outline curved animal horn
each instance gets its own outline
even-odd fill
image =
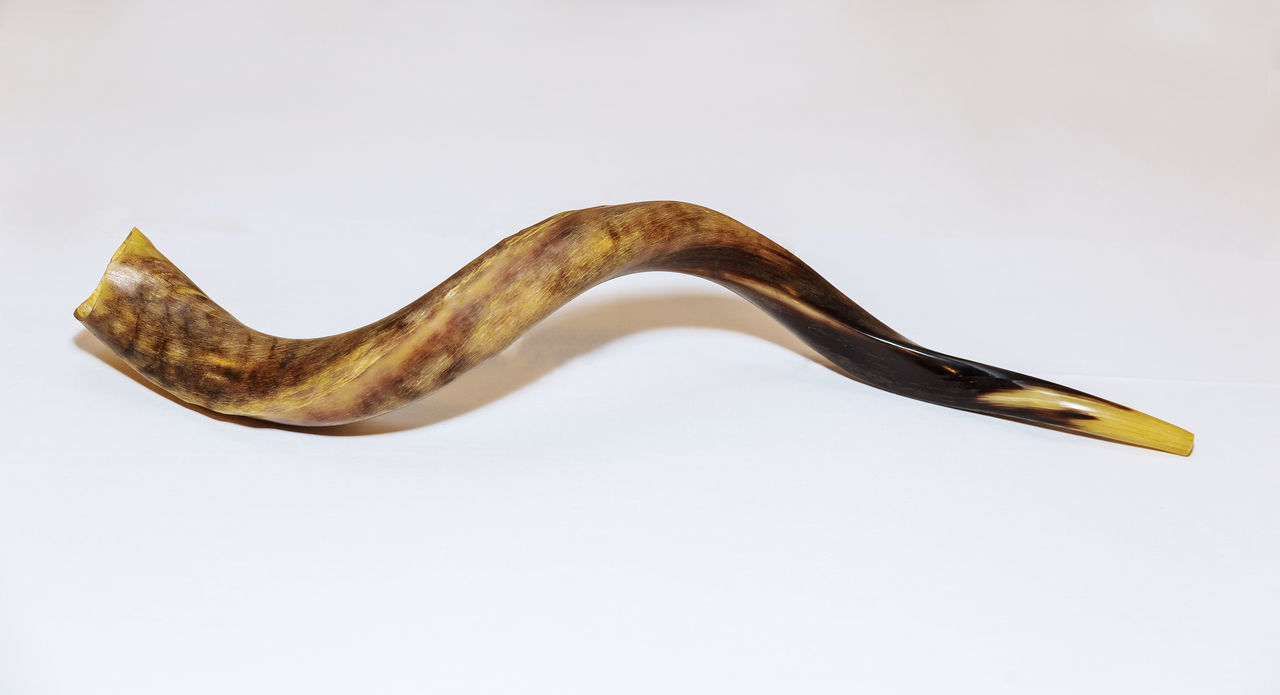
[[[74,314],[85,326],[147,378],[182,400],[219,412],[296,425],[336,425],[373,417],[423,397],[509,345],[529,327],[593,285],[621,275],[648,270],[674,271],[702,277],[725,286],[762,308],[851,377],[889,391],[932,403],[1184,455],[1191,453],[1194,435],[1162,420],[1064,386],[930,350],[911,341],[881,323],[781,246],[723,214],[685,202],[648,202],[563,212],[507,238],[414,302],[379,321],[342,334],[312,339],[283,339],[248,328],[215,303],[135,229],[111,259],[101,283]]]

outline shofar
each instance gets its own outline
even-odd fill
[[[910,341],[869,314],[785,249],[735,220],[707,208],[680,202],[644,202],[561,213],[507,238],[413,303],[375,323],[342,334],[312,339],[279,338],[250,329],[212,301],[135,229],[114,255],[99,286],[74,314],[88,329],[146,377],[180,399],[215,411],[295,425],[335,425],[374,417],[425,396],[509,345],[532,325],[590,287],[624,274],[652,270],[682,272],[715,281],[756,304],[854,379],[902,395],[942,405],[1179,454],[1191,453],[1193,434],[1136,410],[1040,379],[939,353]]]

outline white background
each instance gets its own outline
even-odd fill
[[[1280,6],[1273,2],[706,2],[304,3],[0,1],[0,202],[4,460],[0,465],[0,693],[651,693],[655,692],[1280,693]],[[684,199],[722,210],[781,242],[891,326],[927,346],[1062,382],[1150,412],[1196,432],[1198,449],[1187,459],[938,408],[865,387],[834,374],[754,307],[703,281],[661,273],[624,278],[587,293],[505,352],[417,406],[324,435],[224,422],[157,395],[79,328],[70,313],[95,285],[113,249],[135,224],[221,304],[255,328],[292,337],[334,333],[374,320],[410,301],[506,235],[564,209],[648,199]]]

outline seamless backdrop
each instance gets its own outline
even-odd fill
[[[0,1],[0,354],[6,369],[0,410],[0,691],[7,694],[301,692],[1280,693],[1280,361],[1280,8],[1273,2],[488,2],[484,3]],[[291,337],[328,334],[365,324],[407,303],[506,235],[564,209],[648,199],[682,199],[718,208],[779,241],[895,329],[930,347],[1058,381],[1145,410],[1196,432],[1198,449],[1187,460],[915,403],[841,378],[751,306],[705,281],[659,273],[625,278],[588,292],[504,353],[420,404],[365,424],[317,434],[222,421],[164,398],[131,376],[71,318],[129,228],[137,226],[214,298],[254,328]]]

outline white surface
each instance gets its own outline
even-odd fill
[[[0,693],[651,693],[655,692],[1280,693],[1280,325],[1280,10],[1274,2],[550,3],[457,5],[7,1],[0,8],[0,200],[4,460],[0,467]],[[725,211],[786,245],[890,325],[929,346],[1073,385],[1169,419],[1198,433],[1196,454],[1184,459],[934,407],[857,385],[812,362],[797,342],[751,307],[704,281],[656,274],[625,278],[586,294],[503,354],[419,405],[333,437],[224,423],[165,399],[124,374],[70,316],[134,224],[214,297],[253,327],[294,337],[347,330],[407,303],[503,236],[565,208],[659,198],[691,200]]]

